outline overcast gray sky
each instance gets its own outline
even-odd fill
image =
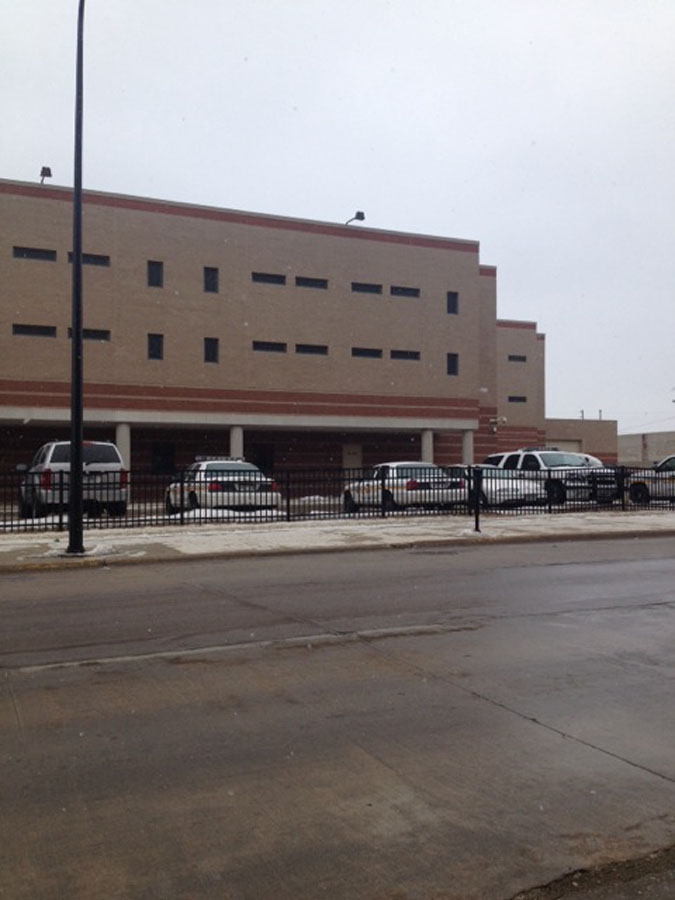
[[[84,188],[338,222],[362,209],[368,226],[480,240],[482,263],[498,266],[498,316],[536,321],[547,336],[547,416],[618,418],[620,432],[675,430],[675,318],[673,259],[675,237],[675,0],[269,0],[87,0],[85,25]],[[77,0],[0,0],[0,84],[3,124],[0,140],[0,178],[37,181],[42,164],[52,166],[53,184],[72,185],[74,81]]]

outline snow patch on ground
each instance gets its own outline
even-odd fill
[[[157,557],[171,555],[195,556],[299,551],[342,548],[402,546],[413,543],[476,540],[568,537],[574,535],[675,532],[675,510],[657,511],[560,513],[556,515],[509,516],[487,515],[481,517],[480,532],[475,532],[472,520],[457,516],[436,517],[410,516],[365,519],[313,520],[295,522],[273,521],[267,523],[227,522],[173,524],[169,527],[91,529],[84,532],[85,557]],[[68,533],[23,532],[0,534],[0,562],[12,560],[25,562],[67,557]]]

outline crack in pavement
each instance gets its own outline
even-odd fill
[[[380,648],[374,648],[374,652],[392,659],[395,658],[398,663],[410,669],[426,680],[434,680],[443,682],[470,696],[563,738],[595,751],[669,783],[675,785],[675,777],[663,773],[628,758],[599,745],[568,732],[521,711],[504,702],[462,684],[449,675],[441,675],[427,671],[421,667],[409,661],[396,657],[395,651],[390,653]]]
[[[381,640],[479,630],[483,625],[479,623],[468,623],[463,625],[447,626],[438,624],[406,626],[345,632],[341,631],[324,632],[284,638],[245,641],[229,644],[219,644],[179,650],[175,648],[143,653],[47,662],[28,665],[0,665],[0,671],[20,673],[34,673],[58,669],[68,669],[98,665],[120,664],[165,659],[171,660],[244,650],[276,648],[283,649],[303,648],[312,649],[324,646],[360,642],[367,644]]]

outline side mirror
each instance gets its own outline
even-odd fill
[[[27,471],[29,467],[25,464],[17,464],[15,468],[17,472],[23,473]]]

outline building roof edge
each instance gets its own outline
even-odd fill
[[[478,241],[372,228],[360,226],[356,227],[343,224],[222,208],[167,200],[91,190],[83,190],[83,203],[145,212],[214,220],[244,225],[313,233],[353,240],[358,239],[478,254],[480,246]],[[67,187],[0,179],[0,194],[23,196],[69,202],[72,198],[72,188]]]

